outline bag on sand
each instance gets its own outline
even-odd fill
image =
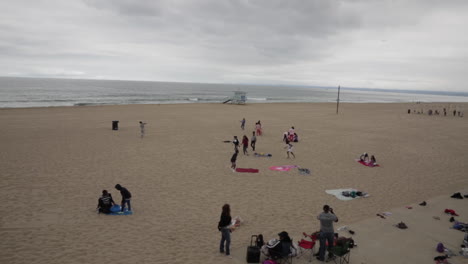
[[[260,246],[259,248],[256,244],[257,239],[258,239],[257,235],[252,235],[251,238],[250,244],[247,248],[247,250],[246,259],[247,263],[259,263],[260,261]]]
[[[436,247],[437,252],[442,253],[444,252],[445,248],[443,244],[444,243],[438,243]]]

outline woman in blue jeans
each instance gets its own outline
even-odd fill
[[[230,244],[231,240],[230,235],[231,230],[230,229],[231,221],[232,219],[230,213],[230,208],[229,204],[224,204],[222,208],[222,211],[219,223],[218,224],[218,230],[221,231],[220,252],[221,253],[226,254],[226,256],[230,257]]]

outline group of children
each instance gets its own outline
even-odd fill
[[[97,209],[99,213],[109,214],[112,212],[111,209],[116,204],[113,199],[111,194],[107,190],[103,190],[102,192],[102,196],[98,199],[98,202]],[[120,191],[122,198],[120,212],[124,212],[126,204],[128,207],[128,211],[131,211],[131,205],[130,201],[132,196],[130,192],[129,192],[127,188],[123,187],[119,184],[116,184],[114,188]]]

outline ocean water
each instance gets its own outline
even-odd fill
[[[336,102],[337,96],[337,87],[274,86],[256,85],[212,84],[155,82],[145,81],[91,80],[63,79],[0,77],[0,108],[39,107],[68,106],[100,105],[141,104],[168,104],[191,103],[220,103],[233,95],[234,91],[247,91],[247,103],[303,102]],[[409,91],[362,89],[342,88],[340,94],[340,102],[362,103],[423,102],[468,102],[468,93],[433,92],[425,91]]]

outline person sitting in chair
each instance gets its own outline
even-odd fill
[[[99,213],[109,214],[111,211],[111,207],[116,204],[115,203],[111,195],[107,190],[103,190],[102,192],[102,196],[98,199],[98,206],[97,206]]]
[[[292,241],[287,232],[286,231],[282,231],[282,232],[278,234],[279,238],[280,239],[275,241],[277,242],[270,245],[267,245],[268,251],[269,256],[274,259],[283,258],[288,256],[292,253],[291,249],[292,245]]]

